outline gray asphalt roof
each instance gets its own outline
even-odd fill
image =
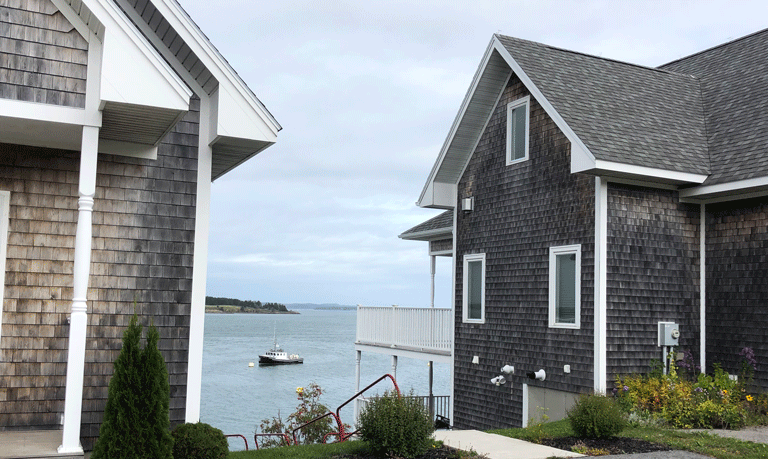
[[[682,172],[702,174],[709,174],[709,158],[699,82],[697,78],[688,75],[626,63],[579,53],[525,40],[497,35],[501,43],[555,109],[597,159],[615,162]]]
[[[663,69],[697,76],[701,80],[702,101],[706,115],[707,138],[711,155],[711,176],[705,181],[705,185],[748,179],[768,175],[768,111],[766,107],[768,95],[768,29],[741,38],[661,66]]]
[[[420,239],[419,236],[425,234],[433,234],[441,231],[447,233],[449,236],[452,231],[453,221],[453,210],[448,210],[402,233],[399,237],[405,239]]]

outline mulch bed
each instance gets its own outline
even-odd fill
[[[667,446],[632,438],[620,437],[615,437],[603,439],[592,439],[572,437],[559,437],[561,438],[544,439],[541,444],[568,451],[572,451],[573,446],[585,446],[586,448],[606,451],[611,454],[621,454],[642,453],[660,451],[668,451],[672,449]]]

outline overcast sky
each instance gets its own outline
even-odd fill
[[[414,206],[494,32],[595,55],[653,67],[768,27],[768,2],[665,1],[661,2],[597,1],[562,2],[482,1],[336,1],[180,0],[182,6],[283,126],[275,145],[213,183],[207,295],[266,301],[416,306],[429,305],[429,260],[426,243],[400,240],[397,235],[440,212]],[[450,259],[442,258],[438,265],[437,306],[450,307]]]

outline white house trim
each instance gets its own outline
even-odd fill
[[[10,191],[4,190],[0,190],[0,266],[5,266],[6,261],[9,220],[10,198]],[[0,341],[2,338],[3,308],[5,278],[5,268],[0,271]]]
[[[76,108],[33,102],[21,101],[6,99],[0,99],[0,118],[18,119],[23,120],[34,120],[49,123],[78,126],[88,126],[101,127],[100,122],[96,123],[86,117],[86,110],[82,108]]]
[[[549,328],[562,328],[579,329],[581,324],[580,320],[581,314],[581,244],[574,245],[549,247],[549,288],[548,292],[549,298]],[[567,254],[574,254],[576,262],[575,265],[575,320],[573,324],[565,323],[557,321],[556,312],[557,276],[556,259],[557,255],[564,255]]]
[[[748,191],[750,197],[756,197],[768,194],[768,177],[759,177],[748,179],[731,182],[712,185],[704,185],[680,190],[680,199],[690,202],[693,201],[710,203],[726,201],[736,199],[744,199]]]
[[[200,97],[200,117],[198,155],[197,192],[194,249],[189,337],[188,366],[185,421],[189,423],[199,422],[200,413],[202,369],[207,268],[209,227],[211,196],[212,150],[210,146],[209,129],[213,110],[211,100],[208,96],[203,93]]]
[[[156,160],[158,147],[154,145],[147,145],[128,142],[124,142],[102,139],[99,140],[98,152],[104,154],[109,154],[132,157],[152,160]]]
[[[503,57],[512,70],[523,83],[533,97],[544,109],[572,144],[572,155],[576,152],[580,155],[594,162],[596,158],[565,121],[562,117],[523,70],[495,35],[492,42],[494,47]]]
[[[618,175],[630,178],[650,178],[678,184],[703,183],[708,176],[701,174],[695,174],[627,164],[601,160],[595,160],[593,167],[589,169],[572,170],[572,172],[584,172],[597,173],[604,175],[618,174]]]
[[[489,44],[478,68],[473,78],[471,85],[462,102],[459,112],[454,120],[448,135],[445,140],[437,160],[433,166],[426,184],[416,204],[422,207],[429,207],[431,203],[425,198],[431,198],[429,191],[430,185],[433,183],[438,170],[443,162],[450,146],[462,120],[474,95],[484,71],[491,57],[493,49],[492,44]]]
[[[594,281],[594,379],[594,391],[605,392],[607,388],[607,341],[606,337],[607,329],[607,245],[607,181],[600,177],[595,177],[595,241],[594,268],[595,272]]]
[[[96,186],[97,165],[98,161],[99,127],[83,126],[82,135],[78,189],[79,195],[73,273],[73,297],[71,309],[68,349],[62,442],[58,449],[59,454],[81,454],[83,450],[79,440],[82,414],[83,390],[87,328],[87,295],[89,279],[92,242],[92,216]],[[86,117],[101,124],[100,101],[99,97],[100,91],[103,47],[101,42],[92,32],[89,44],[85,105]]]
[[[436,229],[426,230],[405,235],[401,234],[398,237],[402,239],[411,240],[437,240],[446,239],[452,237],[452,233],[450,229],[444,228],[438,228]]]
[[[506,118],[506,166],[529,160],[529,154],[530,119],[530,96],[526,96],[508,103],[506,109],[507,109]],[[520,158],[512,159],[513,143],[511,132],[513,127],[511,117],[513,111],[522,106],[526,107],[525,108],[524,155]],[[474,147],[472,151],[474,152]]]
[[[700,297],[700,370],[703,374],[706,370],[706,205],[701,203],[700,208]]]

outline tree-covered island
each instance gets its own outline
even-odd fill
[[[298,312],[288,310],[284,304],[268,302],[263,304],[261,301],[241,300],[231,298],[215,297],[206,296],[206,302],[205,313],[245,313],[268,314],[299,314]]]

